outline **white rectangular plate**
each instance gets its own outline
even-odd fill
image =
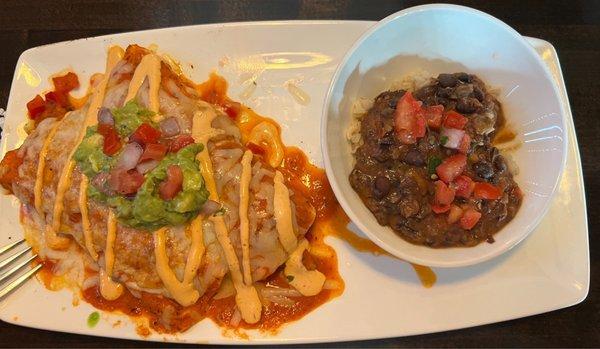
[[[587,218],[580,160],[570,109],[556,52],[549,43],[538,39],[528,39],[551,69],[560,88],[568,124],[569,141],[567,164],[556,196],[546,217],[528,239],[501,257],[476,266],[457,269],[437,269],[438,283],[431,289],[423,288],[410,265],[399,260],[357,252],[342,240],[328,239],[338,253],[341,273],[347,285],[344,294],[314,311],[299,321],[287,325],[275,336],[249,331],[250,340],[222,335],[222,331],[209,320],[203,321],[185,333],[177,335],[150,335],[149,340],[195,343],[253,344],[342,341],[402,336],[469,327],[537,314],[577,304],[587,297],[589,285],[589,256]],[[25,120],[27,100],[49,87],[48,76],[67,68],[78,73],[82,82],[87,81],[91,73],[103,71],[106,48],[112,44],[158,44],[160,52],[166,52],[180,61],[186,74],[196,81],[204,81],[210,71],[216,70],[230,82],[230,97],[239,100],[246,88],[242,82],[254,74],[257,84],[256,90],[242,102],[280,122],[286,143],[301,146],[315,163],[321,165],[319,130],[322,103],[332,74],[347,49],[374,22],[330,21],[294,21],[218,24],[145,31],[65,42],[31,49],[22,54],[18,62],[11,90],[1,153],[18,145],[21,124]],[[117,314],[103,314],[100,323],[94,329],[86,327],[86,318],[94,309],[83,302],[77,306],[72,305],[71,291],[49,292],[38,281],[31,281],[0,304],[0,318],[5,321],[29,327],[109,337],[140,339],[132,322]],[[0,246],[22,235],[15,198],[3,197],[0,201]],[[311,96],[308,105],[298,104],[284,86],[289,79]],[[122,325],[112,327],[119,319]]]

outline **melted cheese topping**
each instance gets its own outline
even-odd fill
[[[224,252],[230,273],[236,292],[236,304],[245,322],[252,324],[259,321],[262,313],[262,306],[256,290],[254,286],[245,284],[243,278],[238,259],[228,235],[228,231],[223,216],[211,216],[210,221],[214,224],[218,241]],[[200,163],[201,173],[205,181],[207,189],[209,190],[211,200],[219,202],[219,198],[214,177],[212,163],[208,151],[207,141],[216,134],[222,133],[224,131],[212,129],[211,123],[217,115],[212,108],[208,107],[199,111],[194,114],[192,130],[192,135],[196,143],[203,143],[206,147],[196,156]]]
[[[102,102],[109,77],[112,70],[123,56],[123,50],[119,47],[112,47],[109,50],[105,76],[99,84],[94,89],[93,96],[82,128],[79,133],[75,146],[71,150],[67,157],[67,161],[61,173],[57,187],[55,201],[53,209],[53,218],[52,225],[46,228],[46,239],[50,247],[56,249],[64,249],[69,246],[70,241],[64,237],[59,237],[57,234],[60,229],[62,214],[64,210],[64,197],[66,192],[70,185],[73,171],[75,167],[75,163],[72,158],[76,150],[84,137],[86,128],[96,122],[97,114]]]
[[[197,272],[205,249],[203,242],[202,223],[202,219],[199,215],[190,225],[192,236],[192,244],[188,253],[183,281],[181,283],[169,265],[169,261],[166,249],[166,234],[167,228],[161,228],[154,233],[155,255],[157,272],[165,287],[176,301],[183,306],[188,306],[194,304],[200,296],[199,292],[194,288],[193,279]]]
[[[158,115],[159,109],[159,91],[161,79],[161,59],[155,54],[147,54],[142,59],[136,69],[129,85],[129,89],[125,101],[127,102],[133,100],[137,95],[139,90],[147,77],[149,84],[149,109],[155,113],[156,119],[155,121],[160,121],[160,116]]]
[[[86,122],[84,129],[89,126],[95,124],[100,109],[104,100],[107,85],[109,81],[112,71],[115,67],[122,59],[124,55],[124,50],[118,46],[111,46],[108,51],[108,55],[105,70],[105,72],[100,81],[93,89],[91,102],[86,117]]]
[[[242,250],[242,261],[244,281],[247,285],[251,285],[252,283],[250,260],[249,229],[248,211],[249,201],[249,188],[251,177],[251,163],[253,156],[253,152],[247,149],[241,160],[242,168],[242,172],[240,182],[240,199],[239,208],[240,230],[240,238]]]
[[[281,163],[284,157],[284,147],[281,142],[277,128],[271,123],[265,121],[261,122],[253,128],[249,136],[249,142],[259,145],[262,143],[267,143],[269,147],[268,160],[269,164],[274,168],[277,168]]]
[[[79,195],[79,204],[81,216],[81,220],[83,231],[84,240],[85,246],[93,260],[96,261],[98,260],[98,255],[93,245],[93,240],[91,226],[89,218],[89,213],[87,201],[87,192],[89,180],[84,174],[81,179]]]
[[[86,117],[84,129],[96,123],[98,113],[102,105],[105,96],[106,90],[112,71],[123,57],[124,51],[120,46],[113,46],[109,48],[105,72],[102,76],[100,81],[93,89],[91,101]],[[79,206],[82,217],[82,225],[85,245],[92,258],[97,262],[98,255],[93,246],[91,226],[89,219],[89,215],[87,197],[88,178],[83,174],[81,181],[79,191]]]
[[[43,187],[43,181],[47,154],[50,144],[54,138],[59,126],[63,121],[56,121],[54,125],[49,132],[43,144],[39,154],[35,185],[34,188],[34,203],[36,211],[43,221],[45,220],[45,215],[43,211],[42,203]]]
[[[283,175],[278,171],[276,171],[274,179],[274,215],[276,222],[276,228],[278,232],[279,239],[287,253],[292,253],[296,248],[297,240],[293,225],[292,216],[291,204],[289,196],[289,192],[284,182]]]
[[[105,264],[105,268],[100,270],[100,292],[103,298],[110,300],[114,300],[120,297],[123,291],[123,286],[119,283],[112,281],[112,272],[113,270],[115,257],[114,252],[114,244],[116,237],[117,227],[117,219],[112,210],[109,210],[108,218],[107,222],[108,228],[106,239],[106,245],[104,253]]]
[[[290,256],[286,264],[284,272],[289,281],[289,284],[297,290],[304,296],[312,296],[320,293],[326,279],[323,273],[317,270],[307,270],[302,261],[304,251],[309,247],[309,242],[304,238],[299,244],[297,248]]]

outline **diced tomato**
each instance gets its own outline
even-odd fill
[[[401,142],[405,144],[414,144],[417,140],[425,135],[426,129],[425,125],[426,123],[421,106],[422,102],[416,100],[410,92],[406,92],[397,102],[394,121],[395,123],[395,130]]]
[[[154,143],[152,144],[147,144],[138,162],[142,162],[148,160],[156,160],[160,161],[165,155],[167,151],[167,146],[162,144]]]
[[[444,159],[443,162],[436,168],[436,172],[440,179],[446,183],[450,183],[457,177],[462,174],[466,167],[467,161],[467,157],[463,154],[457,154]]]
[[[69,105],[68,97],[65,93],[61,92],[49,91],[51,92],[46,93],[45,96],[46,101],[52,101],[63,107],[68,107]]]
[[[455,189],[456,192],[456,196],[465,198],[469,198],[473,191],[475,186],[475,182],[469,177],[464,175],[460,175],[452,181],[451,187]]]
[[[161,132],[157,129],[153,127],[149,124],[144,122],[138,127],[130,137],[130,141],[133,141],[141,145],[143,145],[157,142],[161,136]]]
[[[183,177],[183,173],[180,167],[176,165],[170,165],[167,169],[167,179],[159,185],[159,191],[160,197],[164,200],[170,200],[174,198],[182,189]]]
[[[36,95],[32,100],[27,103],[28,115],[29,113],[30,118],[34,120],[45,110],[46,106],[46,104],[44,100],[40,95]]]
[[[232,102],[225,106],[225,111],[228,116],[232,119],[234,120],[237,119],[238,116],[241,108],[241,104],[236,102]]]
[[[442,180],[438,180],[434,183],[435,187],[435,192],[434,203],[440,205],[446,205],[450,204],[454,201],[455,195],[455,191],[451,188],[446,185]]]
[[[191,144],[195,143],[195,142],[192,136],[188,135],[179,135],[170,143],[169,147],[169,151],[175,153],[179,151],[181,149]]]
[[[130,195],[135,194],[144,182],[144,176],[136,170],[133,169],[128,171],[116,171],[111,173],[109,179],[109,184],[111,188],[120,194],[125,195]]]
[[[432,211],[437,214],[445,213],[446,212],[450,210],[451,206],[450,204],[442,205],[436,204],[432,204],[431,207]]]
[[[265,149],[261,146],[257,144],[252,142],[248,142],[246,145],[247,148],[252,151],[253,154],[258,155],[263,155],[266,153]]]
[[[433,106],[425,107],[423,109],[424,113],[424,117],[427,122],[427,125],[431,128],[435,129],[439,129],[442,123],[443,114],[444,106],[440,105]]]
[[[465,154],[468,153],[469,150],[471,145],[471,137],[466,133],[465,133],[459,145],[458,149],[461,153]]]
[[[480,199],[495,200],[500,198],[503,192],[498,187],[486,182],[477,182],[474,186],[474,196],[476,199]]]
[[[448,224],[452,224],[456,222],[462,217],[463,211],[459,206],[455,205],[451,205],[448,215],[447,220]]]
[[[463,129],[469,120],[464,116],[454,111],[449,111],[448,113],[447,111],[444,121],[444,126],[450,128]]]
[[[482,215],[481,213],[472,208],[469,208],[464,211],[462,216],[460,219],[460,226],[464,229],[469,230],[473,228],[477,223],[480,219]]]
[[[102,135],[104,138],[103,150],[104,154],[111,156],[115,154],[120,150],[122,145],[120,138],[114,126],[106,124],[98,124],[98,133]]]
[[[79,88],[79,83],[77,75],[72,72],[70,72],[63,76],[56,77],[52,78],[55,89],[55,91],[60,92],[67,93],[74,89]]]
[[[19,176],[19,168],[23,162],[23,158],[19,156],[19,149],[15,149],[7,152],[3,158],[0,163],[0,185],[12,194],[13,190],[12,184]]]

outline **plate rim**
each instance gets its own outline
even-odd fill
[[[324,343],[333,342],[343,343],[352,341],[384,339],[450,331],[502,322],[545,313],[577,305],[585,300],[589,294],[590,282],[590,265],[589,232],[584,181],[582,173],[581,156],[575,131],[572,112],[569,101],[559,58],[553,45],[546,40],[523,36],[528,42],[537,41],[542,43],[553,51],[553,58],[558,68],[557,73],[558,82],[554,81],[561,97],[561,103],[569,120],[567,125],[573,134],[568,141],[573,141],[576,150],[575,163],[582,190],[583,204],[583,212],[585,219],[587,262],[586,260],[587,277],[585,287],[577,298],[573,298],[540,312],[525,312],[508,316],[493,320],[462,325],[455,327],[450,326],[433,331],[413,331],[403,335],[399,335],[363,337],[350,335],[340,342],[333,338],[301,339],[283,340],[276,336],[251,338],[251,340],[243,340],[236,338],[223,337],[210,341],[210,344],[248,345]],[[326,25],[339,24],[365,24],[365,31],[369,29],[368,25],[374,25],[377,21],[349,20],[281,20],[276,21],[258,21],[215,23],[169,27],[118,33],[65,41],[29,48],[22,53],[16,63],[17,69],[25,57],[35,50],[42,48],[92,39],[115,38],[126,35],[150,32],[189,29],[197,27],[223,27],[273,25],[314,25],[322,24]],[[171,336],[165,339],[136,337],[134,335],[117,337],[86,332],[87,328],[83,326],[80,331],[48,329],[34,324],[25,324],[14,321],[11,317],[0,310],[0,320],[19,326],[30,328],[98,337],[155,342],[184,343],[193,344],[189,341]],[[13,112],[8,108],[13,97],[13,91],[17,70],[15,70],[8,100],[6,117]],[[61,292],[71,292],[69,289]],[[551,71],[551,76],[555,75]],[[0,153],[4,153],[4,149]]]

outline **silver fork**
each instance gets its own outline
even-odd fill
[[[28,246],[27,248],[11,255],[5,259],[0,261],[0,286],[3,286],[4,283],[12,277],[17,275],[19,271],[26,266],[36,258],[38,254],[35,254],[23,261],[21,257],[31,251],[31,247]],[[15,279],[8,283],[4,287],[0,289],[0,299],[2,299],[8,294],[18,287],[25,283],[28,279],[42,268],[42,264],[37,264],[36,266],[26,272],[21,274]],[[23,239],[0,248],[0,259],[9,252],[15,249],[22,244],[25,240]],[[21,259],[22,261],[18,263]]]

